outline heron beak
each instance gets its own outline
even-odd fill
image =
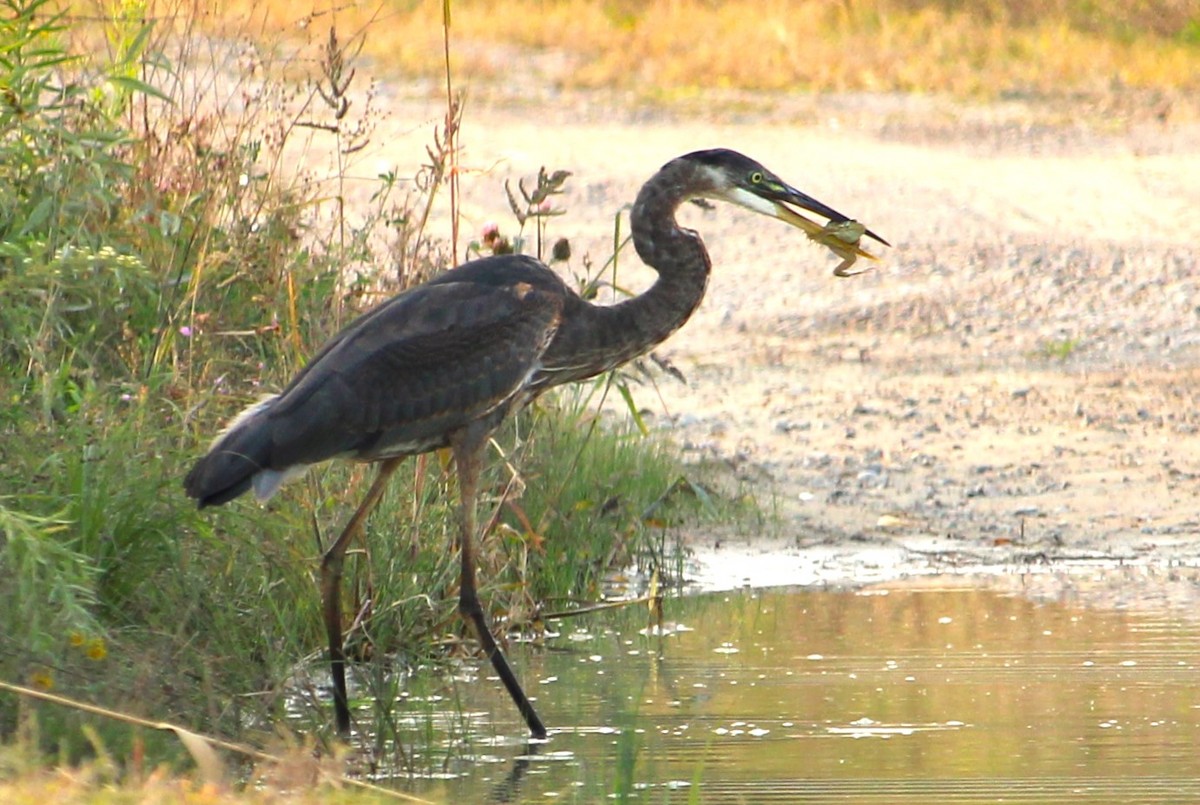
[[[834,270],[834,275],[842,277],[862,272],[851,270],[858,257],[878,260],[876,256],[861,248],[859,244],[862,236],[866,235],[889,247],[889,243],[861,224],[802,192],[787,185],[780,184],[761,196],[771,204],[770,214],[804,231],[809,239],[824,246],[843,260]],[[790,204],[829,219],[826,224],[821,225],[799,213]]]
[[[783,184],[778,191],[772,193],[770,199],[774,204],[776,217],[805,231],[810,237],[828,231],[827,227],[834,224],[855,223],[852,219],[797,189]],[[820,225],[797,212],[789,205],[793,205],[828,219],[829,223],[824,226]],[[890,243],[869,229],[863,228],[862,233],[883,245],[891,247]],[[863,256],[872,257],[868,253],[862,252]]]

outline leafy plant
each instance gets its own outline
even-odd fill
[[[1080,339],[1071,337],[1063,337],[1061,338],[1051,339],[1043,342],[1039,350],[1042,356],[1049,359],[1056,359],[1061,362],[1066,360],[1077,350],[1081,343]]]
[[[93,614],[97,599],[95,591],[97,570],[87,555],[78,551],[61,538],[72,523],[61,513],[56,516],[37,516],[8,508],[6,500],[0,499],[0,564],[8,577],[3,596],[4,641],[8,644],[17,634],[23,638],[21,645],[7,645],[6,652],[26,659],[48,653],[67,644],[73,635],[94,636],[103,633]]]

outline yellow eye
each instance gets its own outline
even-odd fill
[[[752,184],[760,184],[763,180],[763,176],[762,172],[754,171],[749,177]]]

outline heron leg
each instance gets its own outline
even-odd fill
[[[350,714],[347,695],[341,615],[340,587],[344,557],[349,545],[360,531],[367,517],[377,504],[391,475],[402,462],[403,458],[391,458],[381,463],[376,477],[364,498],[335,542],[327,549],[322,558],[320,585],[324,618],[329,644],[329,655],[334,686],[334,702],[338,734],[348,735],[350,728]]]
[[[477,594],[473,540],[476,530],[476,510],[479,474],[489,433],[487,429],[476,423],[460,431],[452,441],[459,481],[460,499],[459,521],[460,531],[461,571],[459,611],[471,623],[484,651],[524,719],[533,738],[546,738],[546,729],[520,685],[515,675],[492,635]]]

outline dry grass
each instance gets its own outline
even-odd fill
[[[886,0],[836,3],[818,0],[451,0],[456,68],[461,78],[507,81],[522,48],[555,56],[544,61],[548,79],[569,88],[637,88],[652,96],[697,87],[821,91],[923,91],[987,97],[1008,93],[1064,94],[1101,92],[1124,87],[1178,90],[1200,88],[1200,14],[1184,0],[1154,0],[1133,4],[1115,0],[993,0],[963,12],[957,3]],[[229,0],[224,17],[244,31],[250,19],[267,29],[294,31],[298,36],[334,21],[347,34],[372,24],[366,52],[406,73],[433,76],[441,69],[443,4],[431,0],[383,5],[377,2],[331,3],[302,19],[286,0]]]

